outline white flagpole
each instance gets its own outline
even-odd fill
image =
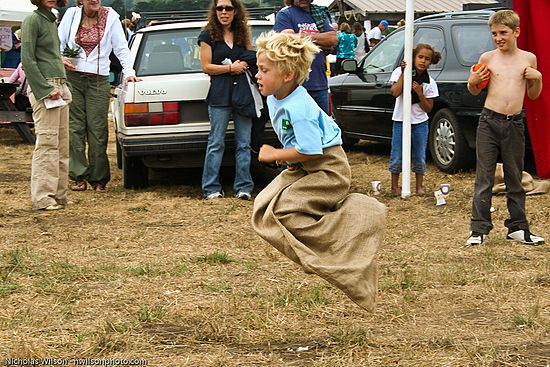
[[[411,107],[412,70],[413,62],[412,56],[414,32],[414,0],[407,0],[406,5],[405,30],[405,36],[404,59],[406,63],[403,88],[403,123],[402,146],[402,188],[401,197],[404,198],[411,196]]]

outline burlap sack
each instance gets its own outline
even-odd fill
[[[532,176],[528,172],[522,171],[522,185],[527,195],[546,194],[550,192],[550,180],[534,180]],[[499,162],[496,167],[495,174],[495,178],[494,185],[492,189],[493,194],[504,194],[506,191],[506,187],[504,181],[504,177],[503,164]]]
[[[320,159],[302,163],[302,168],[293,171],[285,170],[266,187],[255,199],[252,220],[253,227],[259,235],[281,252],[302,267],[306,273],[315,273],[342,290],[346,295],[360,306],[368,310],[373,310],[377,291],[376,251],[383,238],[386,211],[385,206],[374,199],[358,193],[349,194],[351,171],[345,154],[341,146],[326,148],[323,155]]]

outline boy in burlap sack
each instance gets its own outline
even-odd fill
[[[306,273],[315,273],[339,288],[358,305],[368,310],[373,310],[377,290],[376,251],[382,240],[385,223],[385,206],[374,199],[358,193],[349,194],[351,178],[351,170],[341,144],[341,132],[337,125],[316,103],[301,85],[306,78],[314,56],[320,50],[312,41],[299,35],[286,33],[271,33],[257,40],[258,72],[256,76],[261,94],[266,95],[272,124],[284,148],[280,149],[267,145],[261,146],[258,159],[263,162],[280,162],[288,167],[268,185],[255,199],[252,220],[253,227],[259,235],[281,252],[302,267]]]

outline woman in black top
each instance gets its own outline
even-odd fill
[[[209,200],[223,197],[222,187],[219,178],[219,173],[225,147],[225,136],[229,120],[233,118],[235,129],[235,149],[236,173],[233,187],[235,196],[242,199],[249,200],[253,189],[253,183],[250,171],[250,142],[252,121],[250,117],[243,116],[237,109],[232,106],[232,96],[234,84],[237,76],[245,72],[251,63],[255,63],[255,54],[252,50],[250,34],[247,24],[248,15],[245,8],[240,0],[213,0],[210,6],[208,23],[199,36],[200,54],[202,70],[211,77],[211,84],[207,99],[211,127],[204,164],[202,179],[202,190],[204,198]]]

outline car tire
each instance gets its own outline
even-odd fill
[[[129,189],[139,189],[144,188],[148,186],[148,168],[143,163],[140,157],[129,157],[123,154],[122,155],[122,168],[123,184],[124,188]]]
[[[475,151],[471,149],[468,145],[456,116],[451,110],[445,108],[436,112],[432,120],[430,128],[429,143],[429,147],[433,162],[439,170],[448,173],[454,173],[463,170],[467,170],[472,168],[475,162]]]

